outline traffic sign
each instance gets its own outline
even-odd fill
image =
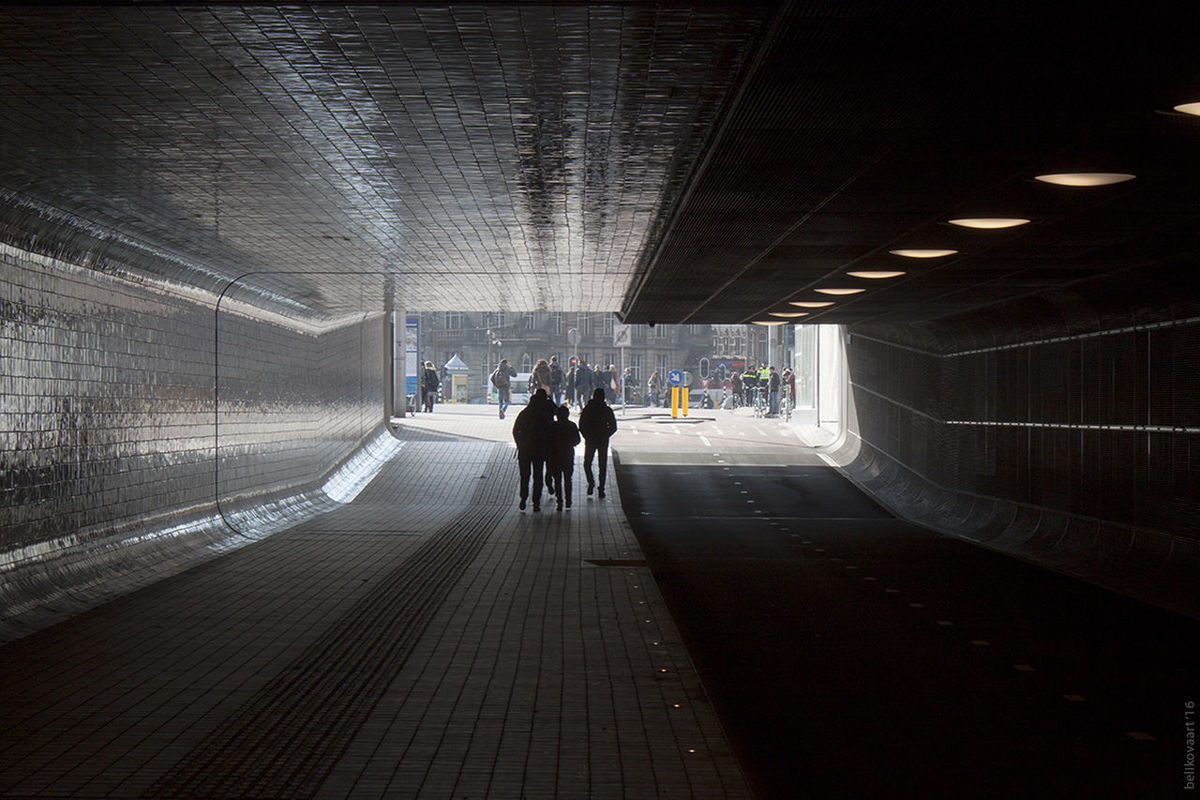
[[[625,324],[613,322],[613,346],[619,348],[632,346],[632,326]]]
[[[675,369],[677,370],[670,370],[667,377],[668,383],[673,386],[679,386],[683,381],[683,374],[681,370]]]

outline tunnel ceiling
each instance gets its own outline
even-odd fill
[[[798,309],[787,302],[834,301],[802,321],[901,323],[1044,306],[1097,283],[1112,297],[1131,286],[1128,302],[1165,305],[1196,300],[1200,119],[1172,109],[1200,99],[1199,14],[1187,5],[1147,4],[1122,17],[1076,3],[833,2],[539,3],[23,6],[0,7],[5,36],[0,39],[0,232],[11,245],[85,251],[116,241],[168,280],[260,288],[302,311],[327,312],[374,305],[377,292],[362,276],[392,275],[399,302],[411,309],[618,311],[630,322],[743,322]],[[1064,172],[1128,173],[1135,178],[1102,188],[1061,187],[1034,178]],[[1029,218],[1018,228],[980,231],[947,224],[961,217]],[[909,247],[959,251],[941,258],[909,259],[889,252]],[[877,280],[848,276],[851,271],[904,271],[902,276]],[[825,297],[821,288],[866,290],[856,295]]]

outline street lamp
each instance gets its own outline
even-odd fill
[[[498,337],[498,332],[488,328],[486,332],[488,344],[488,375],[494,370],[493,363],[493,347],[498,348],[502,347],[502,342]]]
[[[578,345],[581,338],[579,330],[576,328],[569,328],[567,334],[568,344],[573,348],[573,357],[576,363],[578,363]]]

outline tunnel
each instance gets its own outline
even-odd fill
[[[1197,11],[1182,4],[1105,12],[1080,2],[745,2],[107,3],[3,6],[0,86],[0,658],[10,676],[0,748],[0,797],[747,797],[1168,796],[1194,791],[1194,707],[1200,693],[1200,338]],[[572,517],[517,511],[511,431],[484,406],[410,414],[396,322],[415,312],[604,314],[646,336],[681,325],[744,325],[792,348],[826,330],[829,436],[806,438],[800,419],[766,429],[718,409],[619,411],[605,505],[576,477]],[[1070,666],[1095,671],[1088,692],[1058,678]]]

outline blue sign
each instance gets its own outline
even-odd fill
[[[406,382],[405,388],[406,394],[420,396],[417,360],[419,349],[419,316],[408,316],[405,321],[404,344],[404,358]]]
[[[668,383],[673,386],[678,386],[682,384],[683,380],[683,374],[681,370],[670,370],[667,377]]]

